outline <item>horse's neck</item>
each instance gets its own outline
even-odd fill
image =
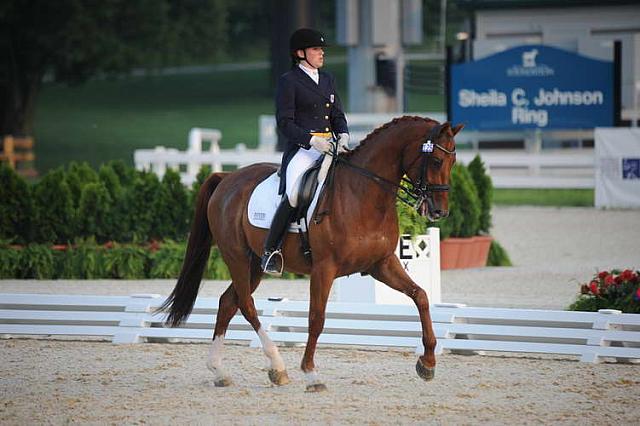
[[[351,159],[351,163],[368,171],[393,182],[398,182],[402,176],[402,169],[401,164],[402,158],[403,138],[403,128],[396,128],[388,129],[383,133],[379,134],[374,140],[367,141],[365,146],[355,152]]]

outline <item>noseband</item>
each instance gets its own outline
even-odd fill
[[[410,178],[403,177],[401,182],[411,185],[410,187],[399,185],[376,174],[364,168],[352,164],[347,160],[334,153],[333,156],[340,162],[352,168],[361,174],[370,178],[384,186],[390,186],[394,188],[394,193],[400,201],[418,210],[425,200],[431,212],[434,208],[433,192],[449,192],[449,185],[437,184],[429,184],[427,176],[428,159],[436,148],[449,155],[455,155],[455,149],[450,151],[439,144],[433,142],[438,138],[442,125],[438,123],[430,132],[420,149],[421,153],[408,167],[409,171],[417,161],[421,159],[420,173],[418,183],[414,183]],[[407,196],[401,196],[398,190],[402,190]]]

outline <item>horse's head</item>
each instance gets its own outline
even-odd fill
[[[412,140],[405,148],[403,154],[403,169],[413,187],[410,191],[416,199],[416,208],[421,215],[427,217],[431,222],[448,216],[448,196],[450,173],[456,159],[456,154],[454,136],[464,127],[461,123],[453,128],[448,121],[442,124],[430,121],[426,133],[422,129],[416,140]]]

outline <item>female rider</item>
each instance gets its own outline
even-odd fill
[[[278,83],[276,97],[276,117],[278,130],[288,140],[283,154],[280,174],[281,180],[279,191],[283,196],[282,202],[277,209],[265,242],[261,265],[263,272],[275,275],[281,275],[283,268],[281,248],[284,233],[288,227],[297,203],[297,195],[299,179],[310,166],[322,155],[330,151],[334,134],[336,138],[339,153],[347,151],[349,136],[347,123],[337,91],[334,78],[330,74],[319,70],[324,64],[324,47],[327,46],[324,36],[317,30],[303,28],[294,32],[290,39],[290,51],[292,59],[292,69],[281,76]]]

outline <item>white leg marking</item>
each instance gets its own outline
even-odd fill
[[[305,374],[305,379],[307,383],[307,386],[313,385],[321,383],[315,370],[312,371],[303,373]]]
[[[206,364],[207,368],[214,374],[216,380],[221,379],[225,376],[222,367],[222,359],[224,340],[224,336],[215,336],[215,337],[210,347],[209,352],[208,358]]]
[[[270,359],[271,364],[271,368],[277,371],[284,371],[285,367],[284,362],[279,353],[277,346],[273,342],[268,336],[265,330],[261,327],[257,332],[261,342],[264,354]]]

